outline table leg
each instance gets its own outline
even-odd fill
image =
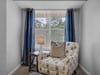
[[[29,68],[29,73],[31,70],[31,56],[29,52],[28,62]]]
[[[36,60],[37,64],[35,65],[37,65],[36,68],[38,73],[38,56],[36,56]]]

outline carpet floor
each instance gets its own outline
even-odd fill
[[[44,75],[36,72],[30,72],[29,74],[28,69],[28,67],[24,66],[22,66],[12,75]],[[79,66],[76,71],[77,71],[77,74],[75,75],[86,75],[84,71],[83,73],[83,71]]]

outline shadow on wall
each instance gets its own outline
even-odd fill
[[[100,75],[100,43],[95,43],[93,44],[91,50],[92,48],[91,52],[91,56],[92,60],[91,58],[92,68],[92,74],[95,75]]]

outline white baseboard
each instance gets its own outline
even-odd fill
[[[21,65],[20,63],[18,66],[13,69],[10,73],[7,74],[9,75],[13,75],[13,74]]]
[[[80,68],[88,75],[93,75],[88,71],[83,67],[83,66],[79,64]]]

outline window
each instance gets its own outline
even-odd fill
[[[37,49],[41,48],[38,46],[41,46],[37,44],[37,38],[41,36],[44,37],[45,41],[44,46],[43,44],[42,49],[46,49],[46,50],[51,48],[51,41],[64,41],[64,36],[65,22],[65,12],[63,11],[59,11],[55,10],[57,11],[51,10],[53,11],[46,11],[48,10],[44,11],[40,10],[42,11],[36,11],[35,24],[35,48]]]

